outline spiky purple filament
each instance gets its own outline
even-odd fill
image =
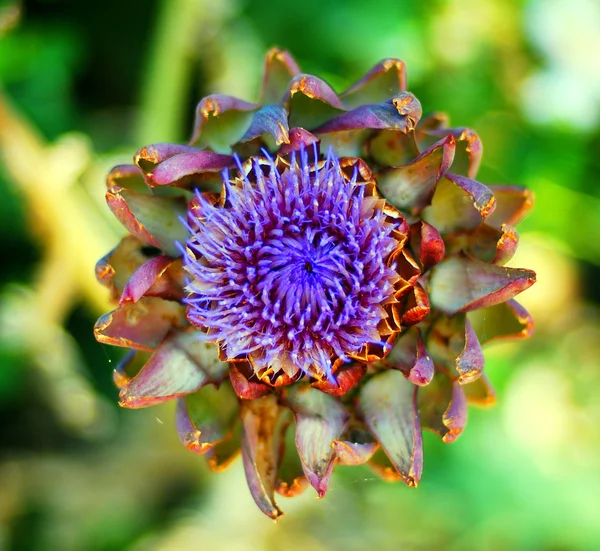
[[[301,151],[299,164],[293,157],[290,167],[280,172],[274,161],[269,160],[265,174],[256,160],[252,174],[254,181],[245,176],[232,181],[225,175],[226,201],[224,206],[214,206],[198,194],[201,215],[192,221],[193,234],[187,244],[184,264],[191,276],[188,300],[188,319],[196,326],[207,329],[229,357],[249,356],[257,372],[284,372],[291,376],[302,373],[331,378],[332,358],[357,354],[366,344],[381,341],[377,326],[387,314],[383,305],[393,301],[394,284],[399,278],[394,266],[386,266],[386,260],[399,244],[391,235],[394,226],[381,210],[382,200],[365,194],[365,188],[343,174],[337,158],[331,152],[318,169],[308,163],[306,152]]]

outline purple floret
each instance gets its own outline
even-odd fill
[[[281,369],[290,376],[310,375],[331,378],[332,360],[357,354],[367,344],[381,341],[377,325],[388,315],[382,305],[393,301],[394,284],[398,279],[396,267],[385,263],[399,243],[390,235],[395,227],[381,210],[380,198],[365,195],[366,187],[345,176],[336,157],[330,152],[317,170],[309,163],[306,151],[301,151],[298,158],[292,158],[290,167],[281,171],[273,160],[260,167],[256,161],[250,175],[230,180],[225,173],[226,199],[224,206],[210,204],[200,193],[198,199],[202,214],[190,225],[195,229],[186,247],[185,266],[191,276],[188,288],[188,317],[191,323],[210,332],[229,358],[249,356],[257,372],[278,373]]]

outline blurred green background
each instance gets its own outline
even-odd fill
[[[600,3],[596,0],[382,0],[308,0],[276,3],[271,0],[135,0],[123,1],[40,0],[0,3],[0,218],[2,269],[0,273],[0,551],[251,550],[558,550],[600,550],[600,61]],[[112,165],[129,161],[140,146],[159,141],[185,141],[190,133],[195,105],[204,94],[220,92],[256,99],[264,52],[274,44],[291,50],[305,71],[323,76],[339,91],[383,57],[399,57],[408,63],[409,89],[419,97],[425,111],[446,111],[454,125],[474,127],[486,147],[479,179],[485,183],[521,183],[535,190],[538,206],[520,227],[521,249],[511,265],[535,268],[539,282],[521,297],[538,322],[533,340],[490,347],[486,369],[498,392],[494,409],[471,409],[468,428],[457,442],[448,446],[426,433],[424,475],[418,490],[382,482],[364,468],[337,468],[325,500],[317,501],[310,490],[295,500],[279,499],[287,514],[276,526],[260,514],[250,498],[239,461],[226,473],[210,474],[202,459],[186,452],[176,438],[171,404],[138,411],[119,410],[110,372],[120,353],[94,342],[91,325],[107,307],[107,295],[94,279],[93,264],[124,234],[104,205],[104,175]]]

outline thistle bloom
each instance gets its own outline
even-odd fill
[[[534,323],[513,297],[536,281],[533,271],[505,267],[519,241],[514,226],[532,206],[532,194],[517,186],[486,186],[474,180],[481,157],[481,142],[473,130],[448,127],[444,116],[435,113],[424,118],[417,98],[407,91],[404,63],[385,59],[339,96],[322,79],[301,73],[288,53],[275,49],[268,53],[260,104],[253,104],[228,96],[209,96],[200,102],[190,145],[160,143],[142,148],[134,157],[135,165],[116,166],[108,176],[107,204],[130,234],[96,266],[99,280],[109,288],[118,307],[98,320],[95,330],[98,341],[131,349],[114,372],[122,406],[137,409],[177,398],[176,423],[181,442],[193,452],[205,455],[214,471],[225,467],[241,451],[249,487],[259,509],[274,519],[281,514],[273,495],[294,496],[310,485],[323,497],[334,465],[368,465],[386,480],[401,480],[416,487],[422,473],[422,429],[433,431],[446,443],[455,440],[465,427],[468,403],[487,405],[496,399],[485,375],[482,345],[494,339],[529,337]]]
[[[213,206],[198,193],[192,235],[184,255],[186,268],[193,277],[188,294],[188,320],[198,328],[206,328],[228,358],[247,357],[259,377],[282,374],[294,379],[305,375],[334,382],[332,367],[338,360],[346,362],[370,344],[383,342],[378,327],[391,314],[385,307],[394,303],[395,285],[400,279],[395,265],[387,263],[393,252],[402,246],[402,235],[395,236],[397,215],[384,211],[385,202],[357,182],[357,174],[346,177],[333,153],[311,168],[306,150],[301,148],[298,160],[293,153],[290,164],[279,167],[270,157],[262,166],[255,159],[250,173],[231,183],[225,175],[226,204]]]

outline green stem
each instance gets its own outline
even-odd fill
[[[140,107],[137,130],[134,136],[136,143],[143,144],[181,140],[186,94],[190,81],[192,65],[191,47],[194,41],[195,32],[199,27],[199,20],[202,14],[202,0],[163,0],[159,13],[147,61],[140,101]]]

